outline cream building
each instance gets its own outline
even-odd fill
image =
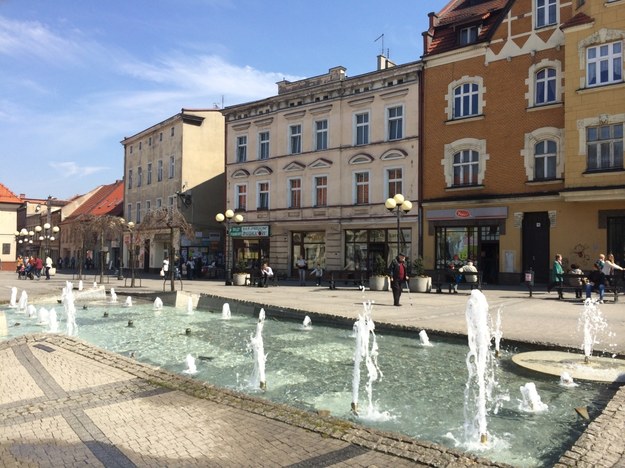
[[[149,210],[176,205],[197,232],[194,239],[180,238],[175,256],[200,258],[203,264],[221,261],[223,254],[223,228],[214,219],[215,214],[224,210],[224,118],[219,109],[183,109],[179,113],[132,136],[123,139],[125,184],[124,203],[124,218],[138,225]],[[137,258],[138,266],[146,271],[160,269],[164,258],[171,255],[166,250],[169,240],[169,230],[162,230],[144,238]],[[128,265],[128,251],[123,260]]]
[[[282,274],[295,275],[295,262],[301,254],[312,268],[318,263],[328,270],[370,270],[377,254],[388,263],[397,252],[397,217],[385,209],[385,200],[399,192],[414,203],[414,209],[401,218],[401,238],[398,246],[411,258],[417,253],[417,188],[419,132],[419,81],[421,66],[419,62],[397,65],[380,55],[376,71],[348,78],[344,67],[331,68],[328,73],[294,82],[282,81],[278,83],[278,94],[268,98],[225,108],[223,112],[226,119],[226,205],[244,216],[244,223],[232,229],[234,265],[243,261],[252,269],[265,259]]]

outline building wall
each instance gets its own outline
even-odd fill
[[[17,209],[20,205],[12,204],[0,204],[0,227],[0,268],[3,270],[10,270],[15,268],[15,261],[18,254],[16,248],[15,231],[17,228]],[[8,244],[8,252],[5,254],[5,248]]]

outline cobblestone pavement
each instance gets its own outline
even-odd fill
[[[199,383],[100,349],[74,338],[45,334],[0,342],[0,467],[131,466],[204,466],[210,467],[275,466],[399,467],[404,466],[501,466],[494,463],[433,444],[367,428],[342,420],[307,412]],[[457,295],[403,293],[401,309],[392,307],[390,292],[361,292],[354,288],[334,291],[312,286],[300,287],[288,283],[272,288],[227,287],[216,281],[195,281],[176,285],[200,303],[213,297],[264,304],[286,313],[317,314],[333,320],[351,320],[357,317],[363,299],[375,300],[376,325],[417,330],[421,328],[460,335],[466,328],[464,314],[468,290]],[[578,349],[580,345],[577,323],[581,308],[578,300],[558,301],[555,294],[535,293],[531,300],[523,288],[485,288],[491,308],[503,310],[506,339]],[[621,388],[571,449],[559,460],[558,467],[625,466],[625,388]],[[9,301],[11,285],[28,291],[30,298],[59,297],[61,288],[71,275],[60,274],[49,281],[17,281],[12,273],[0,272],[0,308]],[[609,342],[598,343],[597,349],[625,355],[625,301],[603,305],[602,310],[614,335]],[[119,295],[159,295],[168,300],[159,278],[142,278],[140,288],[124,288],[124,282],[112,279],[104,286],[114,288]]]

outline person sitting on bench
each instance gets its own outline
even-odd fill
[[[260,283],[259,281],[259,287],[267,287],[267,282],[268,278],[272,278],[274,275],[272,268],[269,266],[267,262],[266,262],[262,264],[261,272],[262,278]]]

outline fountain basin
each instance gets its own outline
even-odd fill
[[[517,354],[512,357],[512,361],[519,366],[538,372],[549,375],[560,376],[563,372],[567,372],[576,380],[583,380],[599,382],[617,382],[621,383],[625,382],[625,361],[618,359],[594,356],[590,358],[589,362],[585,362],[585,356],[581,354],[576,354],[559,351],[554,351],[547,350],[543,351],[534,351]]]

